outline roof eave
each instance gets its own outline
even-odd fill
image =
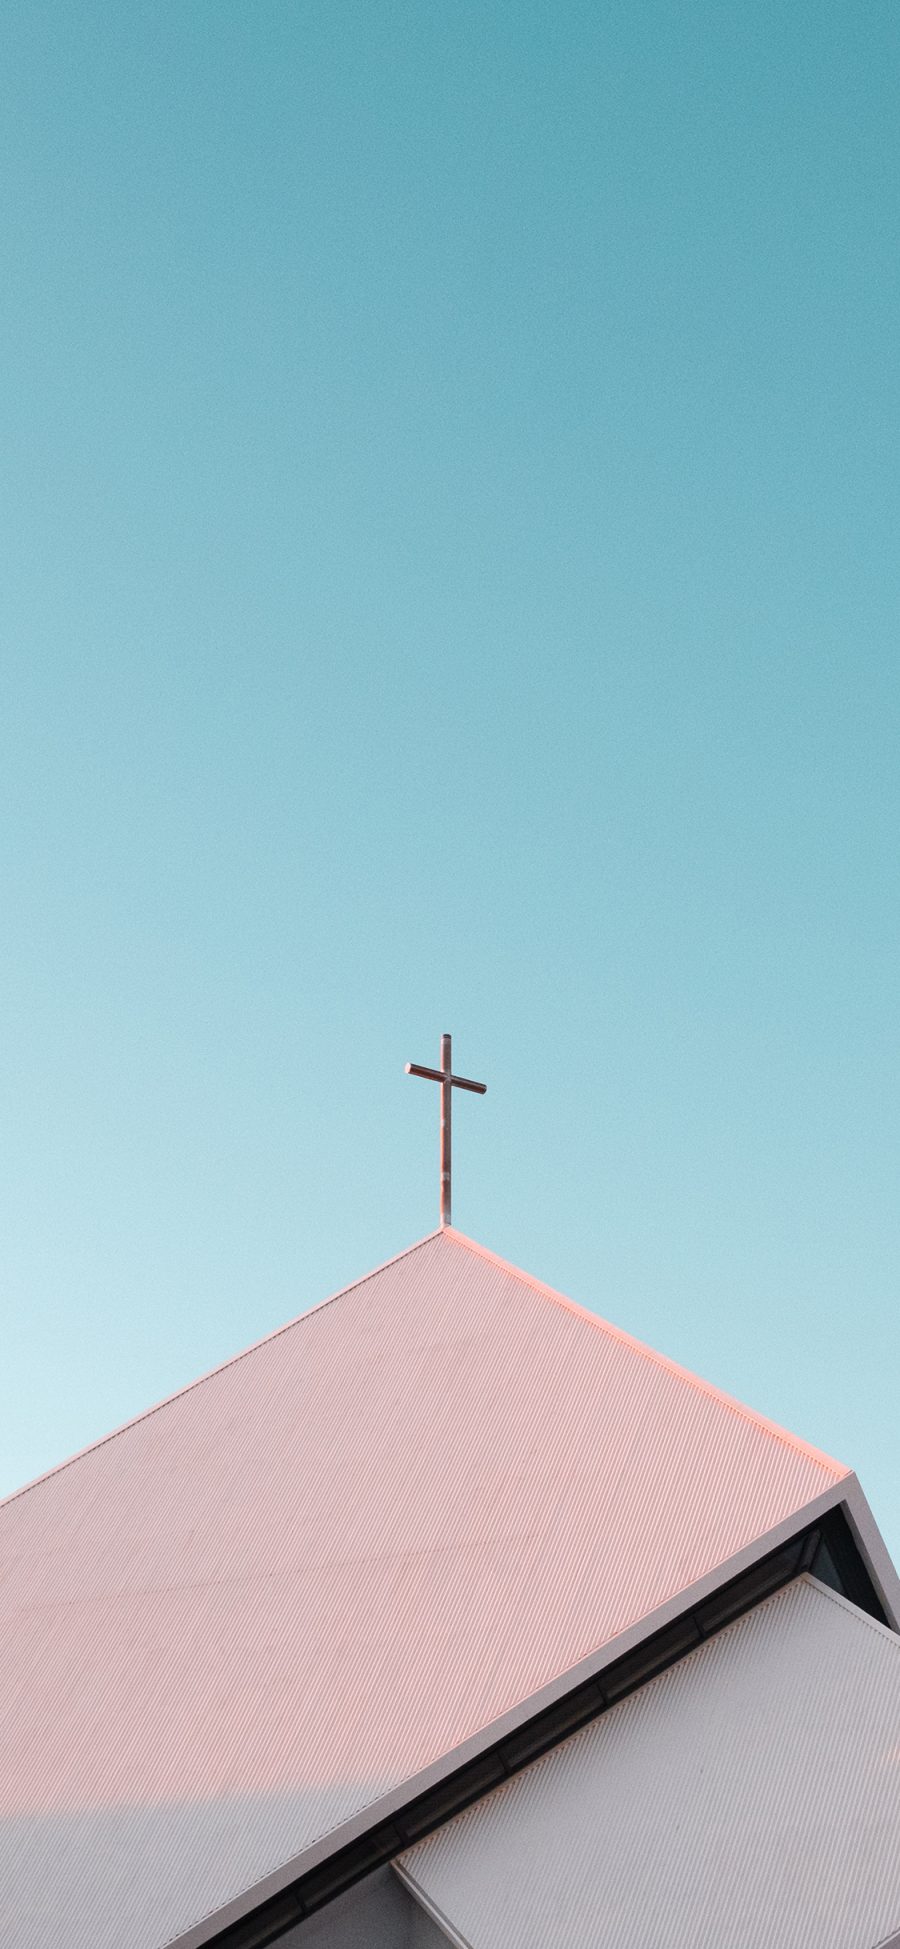
[[[861,1556],[893,1630],[900,1633],[900,1582],[857,1478],[851,1471],[779,1524],[765,1532],[701,1578],[665,1602],[487,1726],[302,1851],[264,1879],[171,1940],[168,1949],[198,1949],[347,1846],[482,1753],[650,1638],[834,1509],[843,1508]]]

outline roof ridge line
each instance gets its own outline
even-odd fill
[[[704,1378],[652,1347],[624,1329],[605,1319],[453,1227],[447,1227],[447,1235],[466,1248],[504,1270],[557,1305],[583,1319],[597,1330],[629,1346],[640,1355],[690,1383],[695,1388],[718,1401],[736,1415],[758,1427],[827,1470],[836,1481],[854,1473],[848,1467]]]
[[[369,1272],[317,1302],[203,1373],[83,1447],[0,1499],[0,1512],[17,1500],[131,1429],[237,1364],[270,1342],[290,1331],[312,1315],[322,1310],[441,1235],[439,1231],[433,1231],[378,1265]]]

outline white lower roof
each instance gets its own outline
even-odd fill
[[[876,1949],[900,1932],[900,1639],[808,1576],[779,1592],[403,1856],[398,1866],[407,1885],[453,1941],[480,1949],[718,1949]]]

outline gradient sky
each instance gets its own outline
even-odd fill
[[[0,712],[1,1489],[10,1489],[433,1228],[436,1217],[436,1092],[403,1072],[453,1030],[458,1067],[489,1082],[487,1098],[456,1101],[455,1218],[458,1226],[856,1466],[894,1553],[900,1554],[898,1087],[900,19],[895,3],[386,0],[21,0],[0,22],[2,661]]]

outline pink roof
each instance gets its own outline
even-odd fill
[[[0,1935],[15,1949],[65,1940],[70,1949],[158,1949],[454,1748],[834,1486],[847,1471],[452,1231],[436,1234],[0,1506]]]

